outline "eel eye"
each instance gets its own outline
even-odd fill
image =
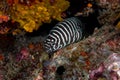
[[[54,40],[51,40],[51,42],[54,42]]]

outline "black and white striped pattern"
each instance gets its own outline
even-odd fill
[[[63,21],[58,23],[59,24],[54,25],[56,26],[54,27],[53,28],[50,32],[45,41],[44,46],[46,50],[48,53],[53,52],[66,46],[72,43],[73,43],[77,42],[82,39],[83,35],[82,37],[82,27],[81,29],[82,25],[82,24],[80,20],[75,17],[71,17],[73,18],[68,18]]]

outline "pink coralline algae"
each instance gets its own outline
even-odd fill
[[[91,71],[89,76],[90,78],[90,80],[96,80],[100,77],[104,75],[101,74],[103,73],[105,68],[103,64],[102,64],[96,69]]]
[[[4,80],[3,75],[0,74],[0,80]]]
[[[33,79],[36,80],[44,80],[43,77],[43,72],[42,71],[38,74],[37,78]]]
[[[109,72],[111,76],[111,79],[114,80],[119,80],[120,78],[120,54],[118,53],[114,53],[112,54],[111,54],[105,62],[105,66],[106,68]]]
[[[97,69],[91,70],[89,77],[90,77],[90,80],[96,80],[100,78],[98,77],[103,77],[108,80],[119,80],[120,78],[120,54],[116,53],[114,53],[110,55]],[[106,73],[107,71],[107,75]],[[108,77],[109,75],[109,79]]]
[[[100,3],[105,4],[111,4],[116,3],[120,3],[120,0],[99,0]]]
[[[29,52],[27,48],[22,48],[18,54],[17,56],[17,60],[20,61],[24,59],[27,59],[30,53]]]

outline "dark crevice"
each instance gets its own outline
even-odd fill
[[[60,75],[64,75],[62,74],[66,71],[65,70],[64,66],[59,66],[56,71],[57,74]]]

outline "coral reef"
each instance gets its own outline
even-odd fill
[[[107,80],[111,80],[112,78],[113,77],[117,78],[112,80],[117,80],[119,79],[118,76],[120,77],[119,74],[119,69],[113,72],[117,75],[115,75],[111,74],[110,71],[112,71],[112,67],[115,65],[113,64],[117,65],[117,68],[120,68],[119,65],[119,51],[120,53],[119,46],[120,48],[119,43],[120,36],[119,30],[116,31],[113,26],[107,25],[103,26],[103,27],[104,28],[99,31],[95,32],[93,36],[91,36],[88,38],[78,43],[74,44],[71,45],[53,54],[52,60],[47,67],[47,75],[50,74],[48,78],[45,80],[56,80],[56,71],[59,66],[63,66],[65,67],[65,71],[62,75],[62,80],[95,80],[100,79],[100,80],[104,79]],[[108,65],[109,67],[110,70],[108,70]],[[111,56],[111,60],[110,57],[107,56]],[[111,77],[108,76],[112,75]],[[103,32],[102,34],[100,33]],[[110,34],[109,32],[110,30]],[[107,57],[107,61],[106,59]],[[54,70],[53,68],[54,66]],[[114,55],[116,56],[113,56]]]
[[[113,6],[109,7],[108,9],[107,5],[105,10],[104,8],[99,17],[99,21],[103,24],[102,28],[98,30],[96,29],[93,35],[88,37],[88,38],[75,44],[71,44],[71,45],[65,48],[60,50],[55,53],[54,54],[51,61],[49,59],[50,63],[46,62],[48,64],[46,67],[47,72],[46,70],[47,77],[45,80],[67,80],[118,80],[120,79],[120,75],[119,73],[120,65],[119,56],[120,51],[119,47],[120,47],[119,43],[120,36],[120,32],[118,28],[116,27],[119,27],[119,22],[118,20],[116,25],[113,25],[116,20],[120,18],[119,13],[120,15],[120,9],[119,7],[120,5],[116,5],[116,6],[113,11]],[[56,71],[61,66],[62,66],[66,69],[65,70],[62,75],[58,75]],[[111,2],[110,6],[112,4]],[[110,12],[111,10],[111,14]],[[108,13],[110,14],[107,14]]]
[[[101,24],[103,24],[101,28],[99,29],[95,29],[93,35],[91,35],[87,38],[77,43],[73,44],[70,45],[62,49],[55,52],[51,58],[50,59],[48,55],[44,50],[42,44],[42,38],[41,36],[35,37],[29,37],[29,38],[25,35],[24,31],[19,31],[19,28],[25,29],[26,31],[31,32],[34,30],[37,30],[38,26],[36,25],[40,24],[39,25],[45,22],[50,22],[53,18],[58,20],[62,20],[61,19],[60,15],[63,9],[61,8],[65,7],[65,10],[68,6],[68,2],[66,6],[66,3],[60,4],[65,0],[38,0],[7,0],[8,6],[4,5],[6,1],[6,0],[2,1],[0,1],[0,10],[4,10],[3,11],[0,15],[0,34],[1,32],[0,39],[0,80],[119,80],[120,78],[120,24],[120,20],[119,22],[120,14],[120,4],[116,4],[113,8],[113,2],[119,3],[118,2],[116,2],[120,0],[96,0],[101,7],[103,7],[103,10],[101,10],[99,18],[98,18]],[[87,4],[89,8],[85,9],[85,15],[87,10],[91,10],[91,4]],[[12,35],[8,33],[13,30],[13,34],[16,34],[20,32],[22,34],[16,35]],[[15,27],[19,24],[16,24],[15,21],[19,22],[21,27]],[[37,14],[40,14],[41,14],[42,18],[38,18]],[[11,10],[10,13],[7,12],[8,8],[12,9]],[[35,8],[35,14],[32,15],[32,10],[33,12]],[[37,23],[36,23],[38,19],[41,22]],[[9,16],[7,16],[11,13],[13,13]],[[110,2],[109,5],[106,3]],[[58,8],[60,8],[60,13]],[[40,8],[40,12],[38,11]],[[13,27],[14,22],[15,24]],[[30,26],[31,24],[31,27],[27,27]],[[6,14],[3,13],[5,12]],[[4,30],[7,29],[9,30]]]
[[[40,26],[44,23],[50,23],[52,19],[55,19],[60,21],[62,20],[61,13],[66,10],[69,6],[69,2],[65,0],[52,0],[54,1],[50,0],[33,0],[35,1],[29,0],[22,0],[24,1],[18,0],[6,0],[6,2],[4,1],[2,2],[1,0],[1,5],[3,2],[7,4],[4,5],[8,5],[7,7],[7,9],[8,7],[7,12],[6,11],[6,9],[3,9],[0,13],[2,13],[4,16],[5,12],[8,13],[5,15],[9,15],[11,20],[18,22],[20,24],[19,28],[23,29],[27,32],[33,32],[33,30],[37,30],[39,27]],[[0,7],[1,8],[4,6]]]

